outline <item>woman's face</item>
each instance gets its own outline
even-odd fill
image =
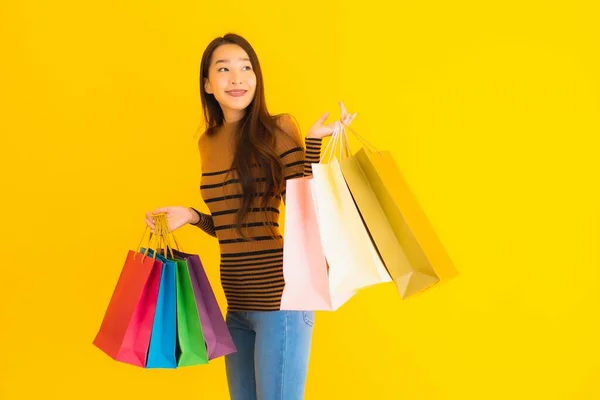
[[[245,110],[252,101],[254,97],[256,89],[256,77],[248,55],[240,46],[233,44],[225,44],[216,48],[212,55],[209,68],[208,77],[204,82],[204,88],[207,93],[214,95],[221,107],[226,121],[229,122],[240,120],[244,114]]]

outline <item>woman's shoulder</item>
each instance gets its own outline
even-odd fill
[[[294,136],[299,135],[300,129],[299,131],[299,126],[298,122],[295,117],[291,114],[287,113],[283,113],[277,115],[274,117],[278,127],[285,133],[290,136]]]
[[[198,138],[197,144],[199,152],[202,154],[206,149],[208,144],[207,142],[209,139],[205,130]]]
[[[201,148],[206,148],[213,140],[218,130],[218,127],[208,127],[199,135],[198,142],[198,147]]]
[[[276,135],[278,147],[282,152],[295,147],[300,147],[304,144],[298,122],[294,116],[288,113],[276,115],[275,119],[280,132]]]

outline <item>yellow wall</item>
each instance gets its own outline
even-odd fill
[[[388,8],[381,0],[362,3],[315,1],[174,2],[122,1],[89,2],[4,1],[0,7],[0,103],[3,265],[0,280],[0,399],[227,399],[222,359],[208,366],[165,372],[138,369],[112,361],[91,345],[128,249],[135,247],[143,231],[143,212],[164,204],[200,206],[198,158],[194,134],[200,119],[197,79],[201,51],[211,38],[231,30],[243,34],[254,44],[264,66],[268,99],[272,112],[292,112],[304,130],[327,109],[337,116],[338,99],[359,114],[353,126],[378,146],[392,151],[462,275],[411,301],[401,301],[389,286],[365,292],[336,313],[318,315],[307,399],[592,399],[600,397],[598,206],[600,58],[598,10],[585,2],[550,2],[414,1]],[[216,241],[187,226],[178,235],[185,249],[201,253],[215,287],[218,281]]]

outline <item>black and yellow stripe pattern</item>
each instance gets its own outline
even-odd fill
[[[279,231],[279,207],[285,199],[285,189],[271,201],[266,209],[260,208],[264,189],[262,184],[265,180],[260,168],[255,166],[257,187],[256,199],[242,227],[247,237],[240,236],[235,228],[235,216],[241,204],[242,193],[238,178],[234,170],[229,169],[233,156],[235,124],[223,126],[218,132],[209,137],[203,136],[200,140],[199,145],[202,167],[201,193],[205,203],[210,210],[210,214],[200,213],[200,220],[197,226],[210,235],[218,239],[221,253],[220,272],[221,282],[228,304],[228,309],[232,311],[261,311],[278,310],[284,285],[283,272],[283,238]],[[288,117],[284,115],[279,124],[285,132],[278,137],[277,149],[284,166],[284,175],[286,180],[304,177],[312,175],[312,163],[319,163],[322,139],[310,138],[302,139],[298,130]],[[271,232],[272,227],[276,233],[274,237]]]

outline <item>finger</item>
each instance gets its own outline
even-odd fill
[[[353,121],[355,118],[357,114],[355,113],[351,114],[348,114],[344,122],[346,126],[347,125],[350,125]]]
[[[356,111],[355,113],[352,114],[349,120],[348,125],[352,123],[356,117],[357,115]]]
[[[154,229],[154,222],[152,216],[147,211],[145,221],[148,225],[150,228]]]
[[[351,115],[347,113],[344,117],[342,122],[343,122],[344,125],[349,125],[351,119]]]
[[[152,217],[156,215],[159,214],[166,214],[164,215],[168,216],[168,207],[160,207],[162,208],[158,208],[152,211],[151,216],[153,219],[154,217]]]
[[[346,109],[344,103],[340,101],[339,103],[340,107],[340,111],[342,120],[344,120],[348,114]]]
[[[145,221],[148,227],[153,234],[155,230],[155,228],[154,223],[153,225],[150,221],[147,220]]]
[[[324,113],[326,114],[321,115],[321,118],[318,119],[313,126],[315,126],[324,125],[327,120],[328,117],[329,119],[329,112]]]
[[[319,124],[324,124],[327,119],[329,116],[329,112],[325,112],[320,118],[317,122]]]

